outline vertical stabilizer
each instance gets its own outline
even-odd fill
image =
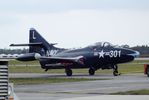
[[[41,55],[48,55],[49,57],[50,53],[53,53],[53,51],[57,51],[60,49],[53,46],[56,44],[49,44],[37,31],[33,28],[31,28],[29,32],[29,42],[30,44],[35,43],[40,43],[43,45],[39,45],[35,46],[36,45],[32,46],[33,45],[29,46],[29,52],[32,53],[39,53]]]

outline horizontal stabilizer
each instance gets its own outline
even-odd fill
[[[34,43],[22,44],[12,44],[9,46],[43,46],[43,43],[41,42],[37,42],[39,43]],[[51,46],[58,44],[56,43],[52,43],[48,45],[53,45]]]
[[[39,43],[35,43],[23,44],[12,44],[9,46],[42,46],[42,42],[37,42]]]

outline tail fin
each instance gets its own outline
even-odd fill
[[[31,28],[29,32],[29,44],[12,44],[9,46],[29,46],[29,53],[38,53],[43,56],[48,56],[53,55],[65,49],[54,47],[55,43],[53,44],[49,44],[37,31],[33,28]]]
[[[36,45],[32,46],[33,45],[29,46],[29,53],[39,53],[41,55],[50,55],[49,51],[50,52],[52,50],[57,50],[59,49],[53,46],[56,44],[49,44],[37,31],[33,28],[31,28],[29,32],[30,36],[29,37],[29,43],[31,44],[36,43],[40,43],[43,45],[38,45],[34,46]]]

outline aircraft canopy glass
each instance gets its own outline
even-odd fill
[[[94,44],[87,47],[113,47],[113,45],[111,43],[107,42],[98,42]]]

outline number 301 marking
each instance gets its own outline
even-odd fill
[[[109,56],[112,57],[120,57],[121,55],[121,50],[117,51],[119,50],[114,50],[116,51],[110,51],[110,52]]]

